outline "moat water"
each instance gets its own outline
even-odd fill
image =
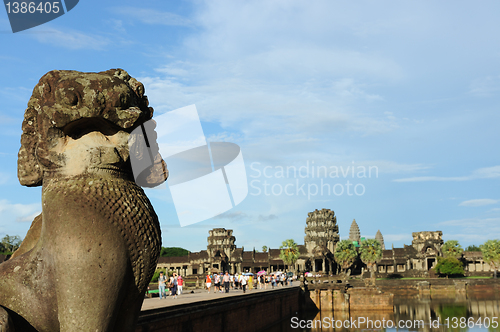
[[[422,299],[402,297],[394,298],[394,311],[368,311],[335,312],[299,313],[267,330],[266,332],[311,331],[367,331],[447,331],[500,331],[500,298],[484,298],[468,299],[464,298],[450,299]]]

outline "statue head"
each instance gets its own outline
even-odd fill
[[[22,126],[21,146],[18,156],[18,177],[21,184],[27,186],[41,186],[46,177],[68,177],[100,172],[104,175],[132,175],[129,158],[131,148],[135,151],[144,147],[129,146],[130,133],[136,128],[153,117],[153,109],[148,104],[148,100],[144,93],[144,86],[122,69],[112,69],[107,71],[96,73],[86,73],[75,71],[54,70],[44,75],[35,87],[26,109]],[[155,141],[151,147],[155,153],[155,165],[151,166],[151,171],[160,172],[161,176],[147,177],[151,186],[164,182],[168,174],[165,163],[159,155]]]

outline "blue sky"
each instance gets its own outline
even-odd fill
[[[351,222],[355,217],[363,236],[373,237],[379,228],[388,247],[411,244],[411,232],[441,230],[445,240],[456,239],[464,246],[500,237],[500,160],[498,151],[500,115],[500,43],[499,2],[485,1],[480,5],[463,1],[385,2],[361,1],[356,4],[328,1],[123,1],[119,2],[82,0],[73,10],[53,21],[27,31],[12,34],[5,10],[0,10],[1,73],[0,90],[0,234],[24,236],[34,216],[40,212],[40,188],[23,188],[17,180],[16,171],[23,115],[32,90],[42,75],[53,69],[92,71],[122,68],[144,83],[149,100],[157,115],[195,103],[208,141],[232,141],[240,146],[245,161],[250,193],[241,204],[219,216],[187,227],[180,227],[169,191],[148,190],[148,194],[160,218],[164,246],[181,246],[193,251],[205,249],[209,229],[216,227],[233,228],[237,245],[248,250],[266,245],[275,249],[288,237],[302,244],[307,213],[315,209],[328,208],[336,212],[341,238],[347,238]],[[303,167],[300,175],[281,176],[280,168]],[[313,166],[329,169],[328,175],[317,178]],[[336,194],[326,194],[327,186],[336,188]],[[288,194],[281,192],[288,185]]]

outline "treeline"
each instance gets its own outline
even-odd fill
[[[177,247],[162,247],[161,249],[160,256],[163,257],[180,257],[187,256],[189,253],[189,251],[183,248]]]
[[[22,240],[19,236],[12,236],[6,235],[1,239],[0,246],[0,254],[9,255],[13,253],[14,251],[18,249],[21,244]]]
[[[358,258],[365,264],[371,272],[372,279],[374,277],[375,267],[382,257],[382,250],[379,242],[373,238],[361,241],[359,249],[354,245],[352,241],[347,240],[343,240],[337,243],[334,254],[334,259],[341,267],[344,273],[356,262]],[[464,251],[457,240],[449,240],[444,243],[441,249],[443,255],[437,258],[437,263],[433,270],[438,274],[446,276],[463,276],[465,272],[464,269],[464,261],[462,257]],[[477,251],[482,252],[483,260],[490,265],[494,272],[494,277],[497,278],[497,272],[500,268],[500,240],[489,240],[480,246],[472,245],[468,246],[465,251]]]

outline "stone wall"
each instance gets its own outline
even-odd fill
[[[372,289],[362,288],[354,288],[348,289],[346,293],[341,289],[315,289],[310,291],[310,297],[320,311],[331,311],[335,312],[346,311],[372,310],[391,311],[393,310],[393,301],[394,295],[389,293],[382,293]]]
[[[397,296],[429,296],[432,298],[454,298],[464,296],[477,298],[484,294],[488,297],[496,293],[500,298],[500,279],[441,279],[443,278],[436,279],[433,278],[429,279],[401,280],[376,280],[376,286],[380,291],[391,293]]]
[[[298,287],[291,287],[268,292],[262,292],[240,296],[234,296],[188,304],[178,305],[171,307],[149,310],[141,312],[136,332],[190,331],[194,332],[199,331],[207,332],[212,331],[239,331],[243,332],[263,330],[301,310],[301,303],[303,303],[303,291]]]
[[[364,288],[355,288],[348,290],[350,309],[350,311],[364,311],[368,310],[391,311],[393,310],[394,302],[394,295],[390,293],[384,292],[379,292],[375,290]]]
[[[393,310],[394,298],[401,297],[405,298],[412,297],[423,299],[461,299],[472,298],[479,299],[483,298],[500,297],[500,279],[417,279],[415,280],[376,280],[375,288],[365,286],[365,282],[361,280],[350,280],[348,285],[335,283],[317,283],[309,285],[310,298],[320,311],[349,312],[372,310]]]

